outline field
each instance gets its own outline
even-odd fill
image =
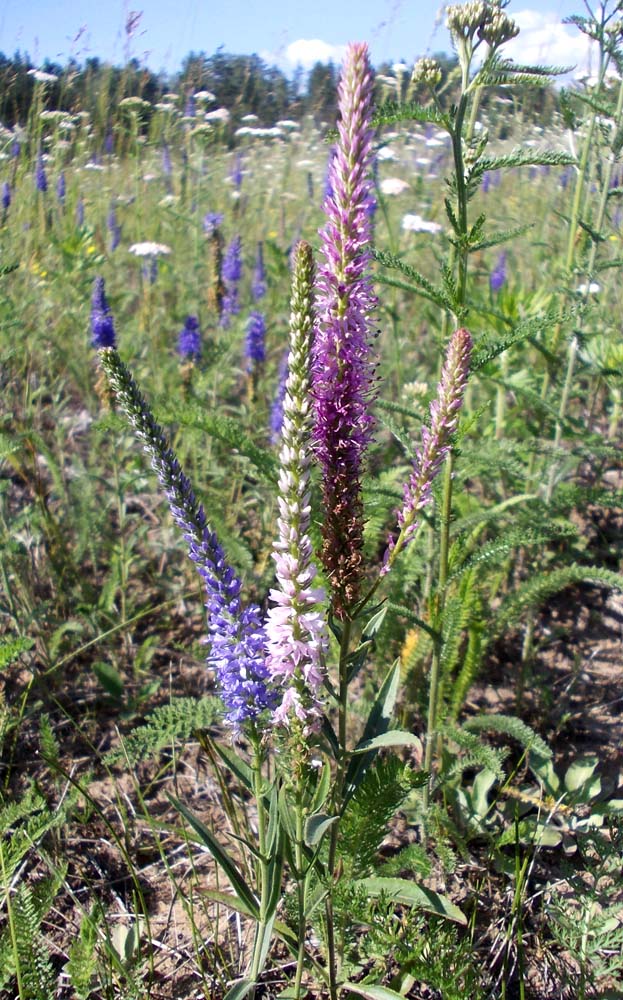
[[[584,24],[600,37],[599,73],[561,96],[540,67],[517,69],[502,61],[509,23],[490,20],[460,22],[471,45],[487,29],[488,55],[479,68],[467,43],[448,72],[425,60],[404,80],[383,72],[373,84],[362,46],[350,47],[339,96],[341,131],[315,117],[257,123],[173,93],[153,105],[131,95],[114,103],[108,139],[84,111],[50,107],[50,80],[37,73],[27,122],[2,130],[0,256],[0,748],[0,997],[33,1000],[350,997],[458,1000],[623,997],[621,638],[623,626],[622,298],[623,83],[608,72],[622,62],[612,18]]]

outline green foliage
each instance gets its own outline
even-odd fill
[[[175,698],[167,705],[157,707],[147,717],[143,725],[131,731],[122,741],[122,746],[108,753],[105,758],[105,763],[112,764],[124,761],[133,765],[143,760],[154,760],[164,748],[170,749],[176,744],[188,741],[198,730],[207,729],[217,722],[222,712],[221,701],[214,697],[205,697],[201,699],[187,698]]]
[[[49,1000],[56,990],[56,976],[41,927],[42,923],[47,916],[65,876],[65,869],[53,875],[40,880],[34,888],[21,882],[12,894],[5,899],[8,916],[7,924],[0,935],[0,990],[7,989],[12,982],[17,984],[20,1000]]]
[[[375,764],[369,769],[350,801],[343,817],[340,829],[340,854],[350,877],[357,878],[370,874],[374,867],[380,845],[387,834],[388,823],[419,781],[418,777],[393,754],[389,754],[385,757],[377,757]]]

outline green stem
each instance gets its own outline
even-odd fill
[[[448,571],[449,536],[452,496],[452,479],[454,464],[452,453],[446,459],[444,471],[443,494],[441,514],[441,529],[438,586],[435,604],[435,629],[437,634],[434,643],[430,678],[426,741],[425,748],[424,769],[428,777],[428,782],[424,789],[424,803],[426,808],[430,797],[433,755],[433,743],[437,726],[439,694],[441,675],[441,651],[442,647],[441,628],[441,621],[443,614]]]
[[[254,794],[257,810],[258,840],[259,858],[256,864],[256,877],[259,890],[260,900],[259,913],[252,959],[251,976],[253,983],[257,984],[261,969],[261,954],[267,920],[268,897],[270,889],[269,870],[269,861],[266,848],[266,820],[263,802],[262,779],[262,769],[264,758],[261,748],[259,736],[255,735],[252,739],[253,745],[253,756],[252,765]],[[253,986],[253,996],[256,990]]]
[[[304,818],[301,797],[301,789],[299,789],[296,806],[296,827],[295,858],[298,905],[298,949],[294,991],[295,1000],[299,1000],[303,973],[304,969],[305,949],[306,922],[305,915],[305,877],[303,871],[304,864],[303,843]]]
[[[335,784],[333,794],[333,810],[336,815],[340,815],[343,805],[344,784],[347,762],[346,742],[347,734],[348,682],[348,658],[352,629],[352,621],[348,619],[344,621],[340,646],[339,669],[338,722],[338,740],[339,746]],[[335,939],[335,928],[333,904],[333,892],[337,852],[339,823],[332,824],[329,846],[327,868],[328,892],[325,904],[325,911],[329,965],[329,991],[331,1000],[337,1000],[338,992],[338,957]]]

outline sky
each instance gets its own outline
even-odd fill
[[[63,63],[72,55],[80,61],[91,55],[121,65],[128,53],[155,70],[176,71],[189,51],[213,53],[221,46],[229,53],[256,54],[291,74],[298,62],[306,69],[317,60],[339,62],[347,41],[368,41],[374,65],[386,60],[412,63],[417,56],[451,49],[438,0],[315,0],[302,3],[288,0],[178,0],[177,5],[169,0],[33,0],[0,0],[0,50],[10,57],[17,49],[28,53],[36,66],[47,58]],[[575,28],[560,24],[563,17],[584,11],[583,0],[511,0],[507,11],[521,27],[520,35],[504,51],[518,61],[587,67],[586,44]],[[136,14],[140,14],[133,34],[128,38],[124,26]]]

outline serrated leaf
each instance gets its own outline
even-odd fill
[[[463,725],[464,729],[470,732],[490,732],[499,733],[510,736],[532,753],[537,755],[544,760],[552,759],[552,752],[543,739],[530,727],[521,720],[513,716],[508,716],[501,714],[475,716],[467,720]]]
[[[466,917],[459,908],[452,903],[447,897],[405,879],[395,878],[372,877],[358,880],[353,885],[363,888],[372,899],[383,896],[394,902],[416,907],[446,918],[463,925],[467,923]]]

